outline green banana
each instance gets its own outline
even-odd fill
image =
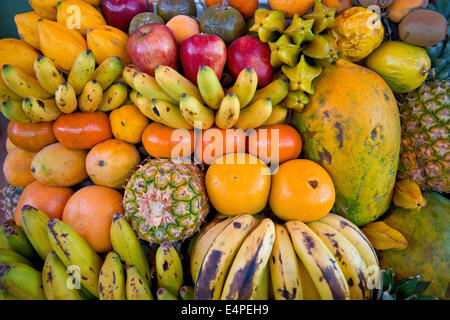
[[[93,79],[97,81],[102,87],[103,91],[110,87],[114,83],[117,78],[122,72],[122,62],[118,56],[108,58],[101,63],[94,72]]]
[[[25,233],[21,227],[15,224],[13,220],[9,220],[0,225],[0,248],[12,250],[13,251],[30,260],[35,260],[38,256],[36,252],[30,243]]]
[[[257,74],[253,68],[244,68],[239,74],[234,85],[229,91],[233,93],[238,97],[240,103],[240,107],[243,108],[247,106],[252,100],[255,94],[257,88],[258,80]]]
[[[32,119],[33,122],[47,122],[56,120],[61,114],[61,112],[57,106],[55,99],[42,100],[38,98],[32,97],[28,97],[22,100],[22,106],[23,110],[28,117]]]
[[[8,101],[3,101],[2,104],[2,112],[5,117],[10,120],[21,123],[31,123],[32,119],[25,113],[22,107],[22,100],[12,100]]]
[[[150,100],[155,99],[162,100],[176,105],[179,101],[173,98],[163,90],[156,80],[151,76],[145,73],[140,72],[136,72],[133,76],[133,84],[135,89],[141,94],[145,97]]]
[[[15,252],[11,250],[7,249],[0,249],[0,263],[6,263],[17,262],[26,264],[32,266],[32,262],[26,258]]]
[[[128,97],[128,90],[127,86],[125,82],[117,82],[112,85],[103,93],[102,100],[99,106],[98,111],[106,112],[111,111],[121,106]]]
[[[216,113],[215,118],[215,122],[216,126],[222,129],[227,129],[231,128],[235,125],[239,118],[240,112],[240,103],[238,97],[234,93],[230,92],[225,96],[220,105],[219,109]]]
[[[214,70],[207,66],[203,65],[199,67],[197,75],[197,81],[198,87],[203,98],[206,104],[211,108],[217,110],[219,107],[221,102],[225,95],[221,84]]]
[[[126,296],[127,300],[154,300],[148,282],[139,272],[135,266],[132,265],[127,267],[126,272]]]
[[[123,262],[128,266],[134,265],[139,272],[149,285],[151,280],[151,273],[149,264],[146,256],[133,229],[124,216],[120,214],[114,214],[110,232],[112,245],[114,250],[120,257]]]
[[[55,99],[57,106],[61,112],[68,114],[72,113],[77,109],[78,103],[76,93],[73,87],[67,82],[64,82],[58,86],[55,92]]]
[[[179,294],[183,301],[184,300],[195,300],[195,291],[194,287],[190,286],[182,286],[179,291]]]
[[[29,75],[24,71],[18,67],[13,66],[5,64],[2,68],[2,76],[3,80],[7,87],[11,90],[16,94],[24,98],[31,96],[36,97],[42,99],[49,99],[54,96],[48,92],[42,87],[37,79]]]
[[[70,281],[70,275],[66,272],[66,268],[58,257],[55,252],[52,251],[46,256],[45,261],[43,268],[42,275],[42,281],[43,289],[48,300],[84,300],[84,299],[79,290],[75,288],[69,288],[68,284]]]
[[[106,257],[100,272],[99,281],[99,296],[100,300],[125,300],[126,298],[125,287],[126,289],[126,284],[124,272],[120,258],[118,254],[112,251],[108,253]]]
[[[179,101],[182,94],[185,93],[196,98],[202,103],[204,102],[200,92],[196,85],[195,85],[171,67],[159,65],[155,70],[155,78],[157,82],[166,93],[168,93],[174,100]]]
[[[185,120],[193,126],[199,129],[205,130],[211,127],[214,123],[215,118],[215,114],[213,110],[205,106],[199,101],[194,97],[186,94],[182,94],[180,98],[180,107],[181,113]]]
[[[9,263],[0,263],[0,287],[5,289],[12,295],[21,300],[46,300],[46,297],[42,287],[42,276],[40,272],[30,266],[29,265],[17,262],[13,262]]]
[[[80,111],[85,112],[92,112],[96,111],[99,107],[102,100],[103,95],[103,91],[102,86],[97,80],[92,80],[87,83],[78,99],[78,104]]]
[[[46,213],[35,208],[29,205],[23,206],[20,214],[21,224],[26,235],[31,244],[39,255],[43,261],[45,260],[48,254],[53,250],[48,237],[47,230],[47,223],[49,219]]]
[[[9,89],[3,81],[1,77],[0,78],[0,100],[4,100],[8,101],[13,100],[21,100],[22,98],[21,96],[15,93],[10,89]]]
[[[162,119],[158,116],[155,113],[152,108],[152,106],[151,101],[138,92],[137,91],[135,99],[134,97],[134,103],[140,111],[140,112],[153,121],[158,122],[162,122]]]
[[[289,80],[286,78],[280,78],[282,79],[277,79],[273,81],[263,88],[256,91],[251,103],[253,103],[260,99],[265,98],[269,98],[274,106],[278,104],[285,99],[289,92]]]
[[[36,77],[42,87],[48,92],[54,96],[56,90],[59,85],[65,81],[64,77],[61,74],[53,62],[48,58],[42,55],[37,57],[34,63],[34,69]]]
[[[270,98],[262,98],[252,103],[247,107],[241,110],[238,121],[236,122],[235,127],[241,129],[245,130],[259,127],[265,123],[270,116],[272,112],[272,104]]]
[[[134,86],[134,80],[133,78],[135,74],[139,72],[139,71],[135,66],[131,65],[125,65],[122,72],[122,76],[124,80],[132,89],[136,89]]]
[[[158,301],[159,300],[178,300],[178,298],[167,289],[165,288],[159,288],[156,293]]]
[[[151,102],[151,107],[156,116],[162,120],[160,122],[169,127],[177,129],[192,129],[193,125],[186,120],[183,116],[181,111],[179,107],[171,104],[162,100],[153,99]]]
[[[67,80],[68,84],[74,88],[76,95],[81,94],[85,85],[92,79],[95,69],[95,59],[93,54],[91,50],[87,49],[79,54],[76,59],[70,72]]]
[[[138,92],[134,89],[132,89],[129,94],[129,98],[132,102],[132,103],[136,105],[136,100],[138,96]]]
[[[102,264],[102,260],[86,241],[80,236],[67,224],[57,219],[52,219],[48,221],[47,226],[48,235],[53,249],[66,267],[75,266],[79,269],[80,275],[80,283],[93,295],[98,297],[98,280]]]
[[[7,290],[0,288],[0,301],[14,300],[18,300],[18,299],[7,291]]]
[[[163,287],[172,292],[173,294],[177,294],[183,284],[183,269],[180,257],[178,253],[175,249],[170,242],[163,242],[159,247],[156,252],[155,257],[156,267],[157,283],[158,287]]]

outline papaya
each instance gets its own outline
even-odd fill
[[[105,59],[115,56],[119,57],[124,65],[130,63],[130,59],[127,51],[128,35],[120,29],[107,25],[98,25],[88,30],[86,36],[88,48],[91,50],[95,58],[97,64],[101,64]]]
[[[39,44],[39,39],[37,26],[37,22],[41,17],[33,11],[32,11],[14,15],[14,20],[18,31],[19,37],[34,48],[40,51]]]
[[[57,11],[56,7],[57,3],[61,0],[29,0],[29,4],[38,15],[43,18],[51,20],[56,21]]]
[[[380,76],[371,70],[344,60],[339,60],[335,63],[328,65],[314,83],[315,91],[303,112],[294,112],[293,123],[300,132],[304,143],[304,156],[321,164],[331,176],[336,190],[336,198],[333,212],[342,215],[357,225],[361,226],[373,221],[382,215],[389,207],[392,198],[399,156],[400,142],[400,118],[395,98],[390,88]]]
[[[39,55],[39,54],[33,47],[23,40],[16,39],[12,38],[5,38],[0,40],[0,67],[5,64],[9,64],[20,68],[31,76],[35,76],[34,69],[34,62]]]
[[[427,202],[426,206],[420,209],[406,209],[395,207],[391,208],[383,219],[386,224],[402,233],[405,237],[408,243],[408,247],[402,251],[391,250],[377,251],[381,269],[387,269],[392,268],[396,278],[413,277],[421,274],[423,281],[432,281],[425,294],[431,294],[441,299],[450,299],[450,275],[449,271],[450,251],[450,200],[434,192],[429,191],[422,193]]]
[[[68,28],[77,29],[84,37],[88,29],[94,27],[98,25],[105,25],[106,21],[102,15],[96,8],[84,1],[80,0],[66,0],[57,3],[57,22],[65,24]],[[80,21],[77,21],[71,17],[74,15],[73,6],[78,7],[80,15]]]
[[[51,59],[60,70],[67,73],[70,72],[74,62],[79,54],[88,48],[85,40],[78,30],[68,28],[63,24],[46,19],[40,19],[38,22],[39,44],[42,52],[45,56]]]

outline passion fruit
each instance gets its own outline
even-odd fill
[[[402,40],[408,43],[419,46],[425,47],[437,45],[439,43],[444,40],[447,34],[447,19],[441,14],[431,10],[419,9],[408,13],[399,25],[399,35]]]
[[[157,14],[163,18],[167,22],[175,16],[180,15],[185,15],[195,17],[197,16],[197,9],[196,5],[195,0],[158,0],[157,5]]]
[[[145,24],[154,23],[165,24],[165,23],[164,19],[157,14],[152,12],[143,12],[133,17],[131,21],[128,33],[130,36],[141,26]]]

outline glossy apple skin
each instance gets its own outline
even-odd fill
[[[169,66],[178,71],[178,46],[175,37],[170,29],[164,25],[156,23],[142,25],[130,36],[127,47],[130,58],[133,64],[142,71],[154,76],[155,68],[159,65]]]
[[[134,16],[140,13],[149,11],[153,11],[153,6],[150,0],[102,0],[102,12],[108,24],[112,26],[120,29],[125,32],[127,32],[131,21]]]
[[[198,70],[201,65],[205,65],[214,70],[219,80],[221,78],[227,57],[227,49],[223,40],[218,35],[204,34],[198,34],[190,37],[182,42],[180,46],[180,58],[184,73],[187,78],[194,83],[197,84],[197,76]]]
[[[258,77],[258,84],[261,88],[272,81],[274,70],[270,63],[270,57],[271,53],[269,45],[260,41],[256,36],[247,35],[237,39],[231,43],[227,50],[227,68],[233,77],[237,78],[241,70],[250,67],[254,69]]]

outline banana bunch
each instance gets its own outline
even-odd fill
[[[306,224],[299,221],[289,221],[283,225],[274,223],[270,218],[263,219],[245,214],[233,217],[220,216],[212,220],[192,242],[190,250],[190,269],[195,288],[194,293],[195,299],[204,300],[218,299],[227,300],[273,299],[280,300],[344,300],[353,299],[357,300],[370,299],[371,292],[368,285],[370,265],[378,267],[378,261],[375,251],[362,231],[349,221],[337,215],[330,214],[320,220]]]

